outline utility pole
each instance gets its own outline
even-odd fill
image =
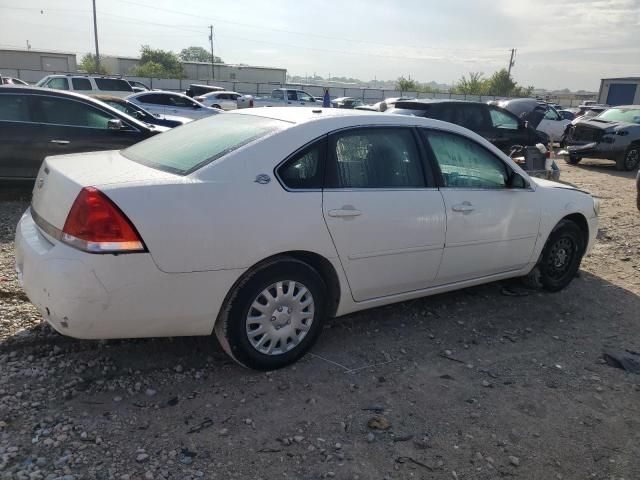
[[[215,77],[214,66],[214,60],[213,39],[213,25],[208,26],[210,30],[209,41],[210,39],[211,59],[211,65],[212,81]]]
[[[97,29],[96,6],[96,0],[93,0],[93,13],[94,33],[95,39],[96,61],[96,70],[98,70],[99,72],[100,66],[100,58],[99,51],[98,36]]]
[[[514,58],[516,50],[517,49],[511,49],[511,55],[508,68],[508,76],[510,79],[511,70],[514,65],[515,65]]]

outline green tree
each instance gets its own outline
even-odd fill
[[[482,95],[486,93],[488,81],[483,78],[483,72],[470,72],[467,78],[464,74],[453,88],[451,93],[471,95]]]
[[[141,54],[140,63],[136,66],[132,67],[130,74],[137,76],[161,78],[180,78],[184,77],[184,73],[182,65],[179,58],[175,53],[158,49],[152,49],[147,45],[141,46]]]
[[[97,57],[93,54],[89,53],[83,56],[78,66],[79,69],[91,74],[95,74],[106,75],[109,73],[108,71],[101,61],[99,67],[96,61]]]
[[[418,90],[418,86],[415,80],[413,80],[409,77],[407,78],[403,77],[399,77],[396,83],[396,89],[403,92],[413,92]]]
[[[179,56],[182,61],[198,62],[202,62],[211,63],[211,54],[205,49],[201,47],[197,46],[191,46],[181,50]],[[214,63],[221,63],[224,61],[219,57],[214,55]]]

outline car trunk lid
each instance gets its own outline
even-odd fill
[[[41,167],[34,186],[31,207],[41,219],[57,229],[62,230],[71,206],[83,187],[91,186],[99,188],[104,185],[121,184],[136,182],[165,182],[172,179],[180,178],[173,174],[154,169],[129,160],[121,155],[119,151],[103,151],[50,157],[46,158]]]

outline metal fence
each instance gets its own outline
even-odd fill
[[[127,76],[123,76],[124,79],[139,81],[151,88],[180,92],[184,91],[192,84],[214,85],[233,91],[247,95],[262,96],[268,96],[274,88],[292,88],[304,90],[310,94],[319,97],[323,96],[325,87],[321,85],[269,83],[253,83],[232,81],[180,79],[167,79]],[[389,98],[404,96],[425,99],[450,99],[485,102],[492,100],[506,99],[510,97],[483,95],[461,95],[448,92],[430,93],[371,88],[349,87],[333,87],[328,87],[331,98],[346,97],[360,98],[366,103],[374,103]],[[56,72],[35,70],[4,68],[0,67],[2,75],[20,78],[30,83],[35,83],[47,75],[56,74],[83,75],[77,72]],[[551,96],[547,101],[559,103],[566,107],[573,107],[581,104],[586,100],[595,100],[595,96],[583,96],[579,98],[558,100],[558,98]]]

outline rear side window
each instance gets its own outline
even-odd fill
[[[159,94],[146,94],[137,97],[137,100],[143,103],[158,105],[167,105],[169,104],[167,96]]]
[[[274,90],[272,93],[272,98],[277,99],[283,99],[284,97],[283,92],[280,90]]]
[[[490,107],[489,110],[492,123],[493,127],[495,128],[511,130],[518,130],[519,126],[518,119],[514,116],[510,114],[505,111],[501,110],[496,107]]]
[[[402,128],[365,128],[346,131],[331,135],[329,144],[327,188],[416,188],[425,187],[425,178],[422,170],[421,159],[414,137],[411,130]]]
[[[196,103],[187,97],[184,97],[176,95],[166,95],[167,102],[169,106],[180,107],[192,107],[196,105]]]
[[[90,80],[87,78],[72,78],[72,85],[74,90],[92,90],[92,86]]]
[[[287,126],[287,122],[255,116],[235,114],[223,114],[209,117],[166,132],[134,145],[122,151],[123,155],[133,161],[144,164],[157,169],[181,175],[186,175],[219,158],[251,142],[264,137]]]
[[[485,106],[474,104],[456,104],[455,109],[457,112],[457,117],[455,122],[452,122],[458,124],[473,131],[477,131],[482,129],[487,126],[488,121],[485,121]]]
[[[107,124],[113,117],[93,107],[77,101],[61,98],[40,96],[34,98],[39,122],[50,124],[81,127],[107,129]]]
[[[30,121],[30,117],[27,97],[18,95],[0,95],[0,121]]]
[[[325,138],[305,148],[301,151],[297,153],[283,165],[277,171],[278,176],[284,185],[290,189],[321,189],[323,181],[323,169],[326,141],[326,136]]]
[[[133,91],[129,83],[121,79],[95,78],[94,80],[99,90],[110,91],[126,91],[130,92]]]

